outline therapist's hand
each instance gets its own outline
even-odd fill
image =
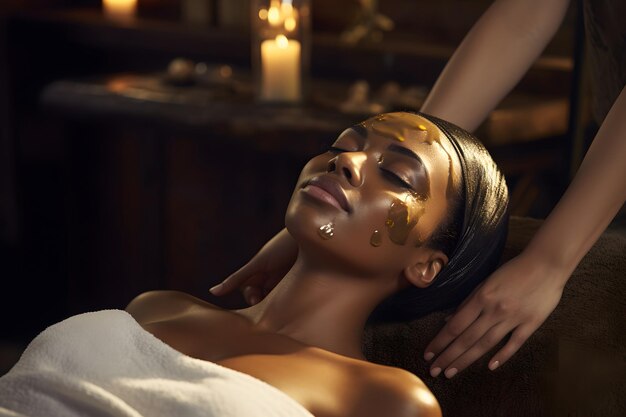
[[[245,301],[250,305],[254,305],[263,299],[277,284],[294,264],[298,251],[297,245],[285,228],[263,246],[263,247],[248,263],[217,285],[210,289],[211,294],[218,296],[225,295],[237,289],[242,291]]]
[[[427,361],[436,356],[430,368],[431,376],[444,375],[450,379],[489,351],[508,334],[512,332],[510,339],[489,361],[489,369],[493,370],[500,366],[513,356],[529,337],[546,319],[556,307],[560,300],[564,285],[571,273],[540,263],[535,257],[522,253],[503,265],[471,293],[450,318],[442,329],[425,349],[424,357]]]

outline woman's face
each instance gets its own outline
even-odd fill
[[[288,207],[286,218],[286,227],[303,248],[321,253],[330,261],[334,260],[357,269],[362,275],[401,271],[419,250],[425,250],[423,244],[446,216],[448,209],[448,195],[460,186],[460,164],[449,140],[435,125],[426,119],[412,113],[391,113],[377,116],[344,131],[327,152],[313,158],[303,169]]]

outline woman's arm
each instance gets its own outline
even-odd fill
[[[492,109],[509,93],[539,56],[560,26],[569,5],[569,0],[497,0],[488,9],[470,31],[443,70],[420,111],[451,122],[470,131],[474,131],[487,116]]]
[[[545,320],[558,304],[563,288],[577,265],[612,219],[626,199],[626,105],[626,86],[612,107],[589,149],[577,174],[564,195],[527,247],[522,253],[498,269],[466,300],[426,349],[433,356],[444,350],[431,366],[431,374],[439,374],[443,369],[449,378],[465,368],[491,349],[507,334],[512,331],[511,337],[504,347],[494,355],[489,365],[492,370],[507,361]]]

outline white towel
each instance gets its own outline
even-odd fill
[[[105,310],[75,316],[54,325],[45,330],[31,342],[16,365],[0,379],[0,416],[154,416],[285,417],[314,416],[301,405],[282,391],[254,377],[211,362],[191,358],[173,349],[146,331],[124,310]]]

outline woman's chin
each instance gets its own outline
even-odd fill
[[[320,227],[332,223],[332,219],[328,220],[321,216],[315,215],[307,215],[300,210],[294,212],[289,210],[288,211],[285,218],[285,225],[291,236],[295,239],[299,246],[305,245],[329,243],[326,241],[332,239],[333,236],[327,236],[331,239],[323,239],[320,235]]]
[[[285,217],[285,225],[292,236],[297,240],[299,237],[306,240],[316,237],[320,241],[323,237],[318,235],[321,226],[332,224],[337,215],[332,209],[332,207],[325,207],[321,204],[314,204],[310,202],[301,200],[301,196],[294,196],[290,202]]]

